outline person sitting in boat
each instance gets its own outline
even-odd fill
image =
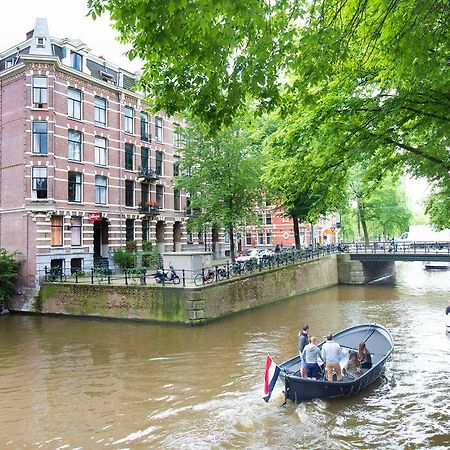
[[[450,300],[449,303],[447,307],[446,308],[446,313],[445,311],[446,315],[450,314]]]
[[[341,367],[339,361],[344,358],[344,356],[340,344],[334,341],[333,340],[333,335],[330,333],[327,337],[325,342],[322,347],[321,356],[322,360],[325,362],[327,373],[327,378],[329,382],[333,381],[333,369],[336,373],[337,381],[342,381],[342,374]]]
[[[360,342],[358,350],[358,356],[360,363],[361,368],[371,369],[372,365],[372,360],[371,355],[367,348],[365,343],[364,342]]]
[[[300,376],[305,378],[306,374],[306,366],[304,361],[302,357],[301,356],[303,351],[305,347],[309,342],[308,335],[309,325],[305,324],[302,329],[298,336],[299,354],[301,358]]]
[[[356,378],[359,374],[361,372],[360,363],[358,356],[358,353],[355,351],[350,351],[349,356],[349,358],[345,368],[345,371],[348,377],[352,378]]]
[[[317,339],[314,335],[310,340],[310,343],[305,346],[302,353],[302,359],[305,363],[306,369],[306,377],[311,378],[318,379],[319,371],[318,358],[321,355],[320,350],[317,346]]]

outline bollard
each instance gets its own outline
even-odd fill
[[[91,284],[94,284],[94,267],[92,267],[91,270]]]
[[[185,273],[185,269],[182,269],[182,277],[183,287],[186,287],[186,282]]]
[[[125,281],[125,285],[128,285],[127,270],[126,268],[124,271]]]

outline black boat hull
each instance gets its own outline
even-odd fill
[[[335,381],[331,382],[323,379],[317,380],[305,378],[298,376],[298,370],[300,366],[300,358],[297,356],[285,362],[280,365],[281,370],[280,377],[284,385],[285,394],[287,398],[297,403],[304,400],[310,400],[316,398],[328,398],[348,396],[355,394],[373,383],[380,377],[384,370],[384,366],[387,359],[393,350],[393,341],[388,331],[383,327],[374,323],[373,325],[361,325],[353,327],[336,334],[334,338],[339,343],[345,348],[357,348],[360,339],[366,342],[368,347],[373,355],[374,364],[371,369],[365,370],[361,375],[354,379],[345,377],[339,382]],[[361,338],[367,336],[365,340]]]

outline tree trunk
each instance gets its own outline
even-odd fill
[[[295,245],[297,250],[300,250],[301,246],[300,240],[299,229],[299,222],[297,217],[293,217],[294,236],[295,240]]]
[[[364,206],[360,206],[358,205],[359,218],[363,232],[364,237],[364,241],[367,246],[369,243],[369,238],[367,226],[367,221],[366,223],[365,217]]]
[[[235,254],[234,235],[234,229],[232,225],[230,225],[228,230],[230,239],[230,256],[233,263],[235,262]]]

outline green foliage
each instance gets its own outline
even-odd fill
[[[252,221],[254,217],[254,202],[262,193],[262,186],[260,180],[262,159],[259,145],[254,141],[251,131],[241,122],[212,136],[200,124],[184,130],[184,137],[185,145],[181,162],[181,169],[186,175],[177,178],[176,182],[177,188],[183,188],[190,193],[190,207],[201,212],[190,219],[190,228],[200,230],[205,226],[224,226],[229,233],[231,241],[231,257],[234,258],[233,232],[237,225],[241,225],[247,220]]]
[[[145,253],[145,254],[142,255],[142,263],[143,267],[158,268],[160,259],[160,255],[159,251],[157,247],[152,245],[149,241],[143,241],[143,249]]]
[[[446,228],[450,228],[450,185],[444,183],[440,186],[435,186],[426,203],[426,211],[432,219],[432,223],[437,230],[441,230]]]
[[[15,282],[18,276],[20,265],[20,263],[17,259],[20,253],[16,252],[9,253],[4,249],[0,247],[0,305],[4,305],[9,298],[14,294],[15,286]]]
[[[130,253],[135,253],[137,250],[137,245],[136,241],[132,240],[128,240],[127,242],[126,240],[126,251]]]
[[[271,2],[263,0],[182,0],[158,1],[136,0],[88,0],[93,18],[107,11],[122,40],[132,45],[131,57],[137,56],[146,61],[139,88],[148,93],[155,110],[165,110],[170,114],[187,110],[214,131],[232,123],[234,118],[246,109],[250,98],[259,110],[271,110],[278,105],[283,122],[270,144],[276,148],[274,156],[282,158],[275,168],[269,168],[270,178],[282,173],[283,184],[290,189],[288,204],[295,204],[294,199],[304,197],[306,187],[316,195],[321,192],[321,205],[336,206],[341,202],[349,173],[357,163],[368,162],[367,172],[376,183],[388,174],[407,171],[414,176],[424,176],[437,185],[428,209],[437,224],[446,224],[450,209],[440,209],[450,182],[449,124],[450,120],[450,73],[448,66],[450,51],[450,32],[447,0],[398,0],[391,2],[380,0],[279,0]]]
[[[112,258],[115,264],[118,266],[123,270],[127,268],[131,268],[135,266],[135,256],[134,254],[127,251],[125,251],[121,249],[118,249],[113,252]]]
[[[142,242],[142,250],[145,252],[152,252],[153,248],[152,243],[150,241],[144,240]]]

